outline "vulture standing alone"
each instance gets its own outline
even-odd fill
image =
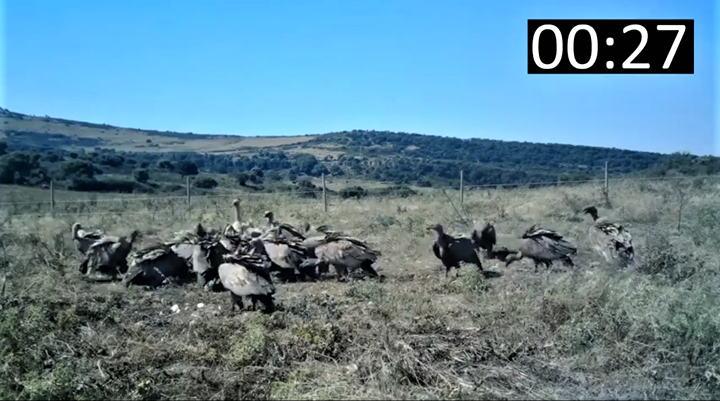
[[[573,262],[569,257],[577,252],[577,248],[572,244],[566,240],[557,232],[540,228],[533,224],[522,236],[523,242],[517,253],[508,255],[505,260],[507,268],[514,261],[519,260],[525,257],[532,259],[535,265],[535,272],[537,272],[538,264],[544,264],[547,270],[554,260],[560,259],[567,265],[574,266]]]
[[[445,233],[442,225],[438,224],[433,225],[426,228],[432,231],[434,238],[434,242],[432,248],[435,255],[442,262],[446,269],[446,277],[448,277],[449,272],[452,267],[456,268],[457,276],[459,276],[460,262],[470,263],[474,264],[483,272],[483,268],[472,239],[466,238],[456,238]]]
[[[595,224],[589,228],[589,235],[594,248],[599,253],[605,258],[608,263],[618,262],[621,267],[626,267],[634,262],[634,248],[632,242],[632,236],[622,225],[613,223],[606,217],[598,217],[597,207],[590,206],[583,209],[583,213],[590,214]]]

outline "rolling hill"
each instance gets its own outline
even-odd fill
[[[322,174],[406,185],[430,186],[456,184],[462,169],[467,185],[519,184],[581,180],[600,177],[607,160],[612,176],[632,174],[663,174],[674,171],[686,174],[713,174],[720,171],[720,164],[716,157],[699,157],[687,154],[665,154],[596,147],[475,139],[462,139],[400,132],[357,130],[305,136],[246,137],[231,135],[211,135],[135,129],[49,117],[31,116],[0,108],[0,140],[6,143],[7,152],[37,152],[43,155],[37,168],[43,163],[63,163],[78,159],[100,167],[90,178],[100,174],[130,174],[139,167],[169,174],[178,162],[194,163],[201,172],[216,174],[244,174],[258,181],[296,181],[298,176],[318,176]]]

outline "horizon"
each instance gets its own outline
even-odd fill
[[[469,137],[463,138],[411,132],[401,132],[382,130],[378,130],[349,129],[341,131],[293,135],[258,135],[252,136],[248,135],[228,134],[218,134],[180,131],[154,130],[133,127],[115,126],[111,124],[106,125],[116,128],[165,133],[170,132],[181,134],[185,134],[215,136],[226,136],[248,138],[294,137],[311,136],[320,136],[342,132],[361,131],[392,132],[410,135],[437,136],[450,139],[473,140],[471,139],[490,140],[497,140],[493,139],[474,137]],[[679,152],[673,152],[669,153],[639,150],[626,149],[622,148],[601,146],[594,146],[579,144],[573,144],[550,142],[538,142],[497,139],[498,141],[548,145],[558,145],[600,148],[606,148],[631,151],[650,153],[658,153],[667,155]],[[50,115],[38,115],[25,113],[0,107],[0,109],[29,116],[35,118],[41,118],[48,117],[52,119],[61,119],[73,121],[80,123],[103,124],[98,122],[88,121],[72,120]],[[696,156],[708,156],[708,155],[701,155],[690,153]],[[716,157],[720,156],[709,155]]]
[[[190,2],[164,2],[142,3],[135,1],[101,3],[79,0],[58,3],[36,0],[4,0],[3,7],[5,65],[0,65],[2,107],[14,112],[146,130],[185,132],[210,135],[285,136],[317,135],[356,129],[413,133],[465,139],[473,138],[614,148],[661,153],[683,152],[720,156],[720,102],[714,101],[720,87],[714,66],[720,66],[720,54],[712,45],[720,42],[717,22],[720,9],[710,0],[683,2],[638,0],[629,5],[615,0],[601,4],[577,4],[564,0],[555,0],[539,5],[530,1],[494,2],[453,1],[445,8],[439,2],[422,4],[408,0],[335,3],[321,0],[298,4],[206,2],[199,8]],[[695,75],[527,75],[527,18],[691,18],[695,20]],[[492,13],[490,22],[481,17]]]

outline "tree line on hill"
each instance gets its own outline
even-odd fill
[[[254,190],[298,190],[303,192],[314,187],[308,179],[322,175],[388,182],[397,188],[412,185],[424,187],[458,185],[461,169],[466,185],[522,185],[539,182],[578,181],[602,177],[605,161],[610,161],[610,175],[647,175],[660,176],[668,174],[701,175],[720,173],[720,158],[677,153],[671,155],[606,148],[552,144],[540,144],[473,139],[468,140],[382,131],[347,131],[319,136],[307,142],[287,146],[301,149],[292,153],[281,150],[261,150],[252,156],[203,154],[191,152],[158,153],[142,152],[121,152],[96,146],[93,151],[69,151],[59,147],[79,138],[70,138],[60,134],[41,134],[30,132],[7,132],[5,141],[0,143],[0,183],[33,186],[47,185],[50,180],[71,190],[114,192],[172,192],[184,190],[182,177],[194,177],[192,186],[208,192],[222,183]],[[316,157],[301,150],[328,144],[338,156]],[[344,193],[348,196],[367,196],[362,188],[348,188]]]

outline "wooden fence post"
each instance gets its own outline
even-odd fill
[[[186,175],[186,193],[187,213],[188,219],[190,219],[191,211],[191,196],[190,181],[190,177]]]
[[[324,212],[327,213],[328,209],[327,197],[326,184],[325,175],[323,172],[322,177],[322,195],[324,208]]]
[[[51,179],[50,184],[50,203],[51,215],[54,216],[55,214],[55,198],[54,187],[54,183]]]
[[[462,169],[460,172],[460,203],[462,204],[464,201],[464,173]]]
[[[604,184],[603,193],[605,200],[606,207],[610,204],[609,197],[609,188],[608,161],[605,162],[604,177]]]

